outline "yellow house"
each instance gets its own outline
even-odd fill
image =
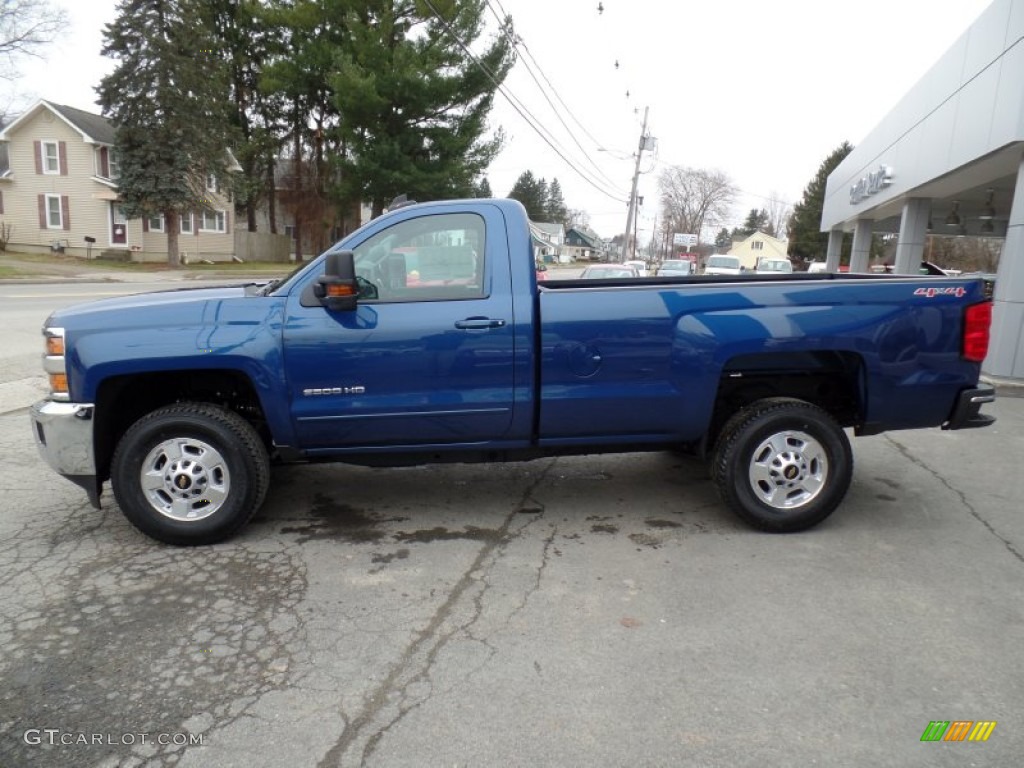
[[[756,231],[743,240],[733,241],[728,254],[740,257],[742,267],[749,270],[755,269],[759,259],[763,258],[788,260],[787,250],[789,241],[779,239],[760,231]]]
[[[167,261],[167,237],[162,216],[129,220],[119,204],[117,155],[114,149],[115,128],[106,118],[89,112],[40,100],[0,131],[0,220],[9,232],[8,248],[24,252],[59,251],[80,256],[95,255],[137,261]],[[220,189],[216,178],[207,180],[208,208],[181,216],[180,253],[184,259],[230,260],[234,254],[234,210],[229,198]],[[239,169],[231,157],[233,170]]]

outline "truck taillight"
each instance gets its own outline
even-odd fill
[[[989,344],[992,313],[992,302],[984,302],[969,306],[965,312],[964,319],[962,345],[962,354],[965,359],[975,362],[982,362],[987,355]]]

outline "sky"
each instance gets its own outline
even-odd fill
[[[494,196],[505,196],[525,170],[549,182],[558,178],[567,207],[585,211],[592,229],[608,240],[624,230],[635,160],[645,109],[657,150],[642,152],[638,192],[644,199],[636,226],[641,243],[649,240],[657,221],[658,173],[671,165],[724,171],[740,190],[729,226],[740,225],[750,209],[764,207],[770,197],[796,203],[826,157],[845,140],[856,146],[988,6],[992,0],[964,0],[941,4],[931,0],[772,0],[600,0],[565,0],[489,0],[485,37],[496,32],[496,15],[512,15],[519,40],[519,60],[495,101],[490,129],[505,132],[505,146],[487,173]],[[116,0],[52,0],[67,10],[72,26],[41,60],[26,60],[4,95],[15,113],[38,97],[97,113],[95,87],[115,62],[100,55],[103,25],[114,21]]]

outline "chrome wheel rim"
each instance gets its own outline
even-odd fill
[[[227,500],[230,490],[230,474],[224,457],[210,444],[196,438],[173,438],[159,443],[147,455],[140,470],[140,482],[143,493],[151,507],[161,515],[179,522],[193,522],[205,519],[219,510]]]
[[[752,454],[748,474],[751,489],[761,502],[774,509],[789,510],[806,505],[820,495],[828,478],[829,467],[827,454],[823,445],[807,433],[796,430],[788,430],[771,435],[759,444]]]

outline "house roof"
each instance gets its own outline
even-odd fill
[[[589,231],[589,230],[577,227],[568,229],[567,238],[570,233],[574,233],[586,244],[592,248],[599,249],[601,246],[600,240],[596,233]]]
[[[107,119],[102,116],[64,105],[50,104],[50,106],[62,115],[65,119],[73,124],[79,131],[88,136],[98,143],[113,145],[115,138],[115,128]]]
[[[563,233],[564,229],[563,225],[559,223],[539,222],[534,222],[530,221],[531,225],[541,231],[551,235],[558,235]]]
[[[34,115],[41,109],[49,110],[80,134],[87,143],[112,145],[114,142],[115,130],[112,124],[102,116],[71,107],[52,103],[45,100],[39,100],[28,109],[0,130],[0,140],[8,140],[8,134],[21,123]]]

